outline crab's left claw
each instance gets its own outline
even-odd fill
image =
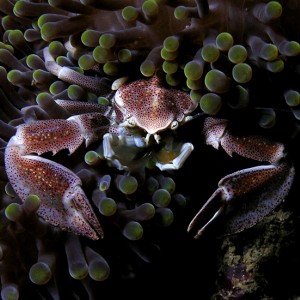
[[[266,139],[256,136],[251,136],[242,138],[231,135],[227,128],[227,123],[223,120],[213,119],[209,118],[204,125],[206,143],[218,148],[220,144],[224,150],[230,155],[234,152],[246,157],[259,161],[269,161],[269,165],[258,166],[238,171],[228,175],[220,180],[218,188],[195,216],[188,226],[188,232],[196,227],[200,228],[195,237],[198,238],[221,216],[226,218],[225,224],[222,233],[229,234],[236,233],[253,226],[273,210],[276,206],[282,202],[289,193],[294,177],[294,168],[290,162],[286,159],[283,145],[279,143],[274,143]]]
[[[223,233],[228,234],[236,233],[253,226],[274,209],[279,204],[284,200],[290,190],[294,175],[294,168],[287,163],[283,163],[278,166],[271,165],[261,166],[241,170],[226,176],[220,180],[218,189],[213,194],[189,224],[188,231],[202,223],[202,227],[197,233],[195,237],[198,238],[213,224],[215,220],[222,216],[226,218],[225,224],[223,229]],[[206,222],[205,226],[202,222]]]

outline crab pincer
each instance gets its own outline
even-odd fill
[[[228,121],[223,119],[205,118],[203,129],[203,134],[206,144],[210,145],[217,149],[221,146],[229,156],[235,153],[247,158],[262,162],[267,162],[270,164],[257,166],[237,171],[224,177],[219,181],[217,189],[202,207],[189,224],[188,231],[192,230],[200,225],[200,229],[196,233],[195,238],[198,238],[222,216],[227,219],[223,228],[223,234],[233,234],[254,226],[282,202],[288,194],[292,185],[295,171],[293,166],[286,157],[286,153],[283,144],[274,142],[260,136],[246,136],[242,137],[233,135],[228,128]]]
[[[103,115],[97,114],[91,115],[81,115],[80,118],[72,117],[66,120],[61,119],[40,121],[30,124],[20,125],[17,130],[16,135],[11,138],[6,148],[5,157],[6,171],[10,182],[13,188],[23,202],[31,193],[37,195],[41,200],[41,204],[37,212],[39,216],[49,223],[62,229],[70,231],[76,234],[85,236],[95,240],[103,236],[103,231],[99,222],[84,192],[81,187],[81,180],[77,175],[67,168],[55,162],[40,156],[43,153],[50,151],[54,154],[60,150],[68,148],[71,154],[80,146],[84,139],[89,143],[102,134],[100,129],[103,124],[104,128],[107,124]],[[90,129],[91,123],[97,123],[99,131],[94,133]]]

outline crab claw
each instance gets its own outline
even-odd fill
[[[195,237],[198,238],[222,216],[226,217],[226,221],[224,233],[229,234],[236,233],[253,226],[268,214],[278,205],[283,201],[288,194],[294,179],[294,168],[287,160],[284,146],[280,143],[275,143],[262,137],[256,136],[241,137],[232,135],[227,128],[228,122],[222,119],[207,118],[204,123],[202,135],[205,139],[206,144],[210,145],[217,149],[221,146],[231,157],[234,152],[244,157],[263,162],[269,162],[269,165],[258,166],[238,171],[228,175],[219,181],[218,188],[195,216],[188,226],[188,231],[202,224]]]
[[[221,179],[218,185],[219,187],[195,216],[188,226],[188,232],[201,223],[206,222],[197,233],[195,238],[199,238],[220,216],[226,218],[224,234],[232,234],[242,231],[255,225],[275,208],[279,204],[285,199],[292,185],[294,174],[294,168],[287,163],[283,163],[278,166],[271,165],[259,166],[238,171],[228,175]]]
[[[85,236],[95,240],[103,236],[103,231],[93,210],[88,200],[80,186],[81,182],[80,178],[68,169],[57,163],[38,156],[29,155],[21,156],[19,152],[19,148],[15,144],[15,137],[13,137],[7,145],[6,154],[6,171],[11,184],[14,189],[22,201],[25,201],[26,197],[31,194],[35,194],[41,198],[41,204],[37,214],[54,226],[59,226],[61,229],[68,230],[76,234]]]

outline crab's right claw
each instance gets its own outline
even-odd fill
[[[7,147],[6,156],[6,168],[9,180],[13,188],[23,202],[31,194],[37,195],[41,200],[41,204],[37,214],[51,224],[80,235],[88,237],[94,240],[99,239],[98,235],[103,236],[103,231],[94,212],[88,200],[80,186],[81,182],[80,178],[68,169],[54,162],[41,157],[32,155],[20,156],[17,148],[12,146],[13,138]]]
[[[201,226],[200,230],[196,233],[195,238],[198,238],[211,227],[220,216],[226,217],[223,234],[233,234],[244,230],[253,226],[268,214],[279,204],[285,199],[291,187],[294,176],[294,167],[287,163],[283,163],[277,166],[273,165],[259,166],[238,171],[228,175],[219,181],[219,188],[213,194],[196,215],[190,223],[188,227],[188,232],[197,227]]]

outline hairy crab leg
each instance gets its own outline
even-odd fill
[[[259,161],[267,161],[271,164],[249,168],[235,172],[226,176],[219,181],[218,188],[212,195],[189,224],[188,231],[204,223],[197,233],[195,237],[198,238],[221,216],[226,216],[226,221],[224,233],[229,234],[235,233],[251,227],[257,223],[283,201],[288,194],[294,179],[294,167],[286,160],[284,146],[279,143],[274,143],[268,140],[258,136],[238,137],[231,135],[227,128],[227,120],[207,118],[204,123],[203,135],[207,143],[218,149],[220,145],[230,156],[235,153],[248,158]]]
[[[11,138],[6,148],[5,155],[5,163],[7,175],[12,186],[22,201],[25,201],[26,197],[31,194],[35,194],[41,198],[41,205],[38,211],[39,215],[51,224],[95,240],[104,235],[100,224],[86,196],[81,188],[81,181],[77,175],[65,167],[57,163],[39,156],[31,155],[31,153],[41,154],[48,151],[56,152],[63,149],[69,149],[70,153],[73,153],[85,139],[87,144],[102,136],[109,121],[102,114],[87,114],[73,117],[66,120],[47,120],[19,126],[16,135]]]

